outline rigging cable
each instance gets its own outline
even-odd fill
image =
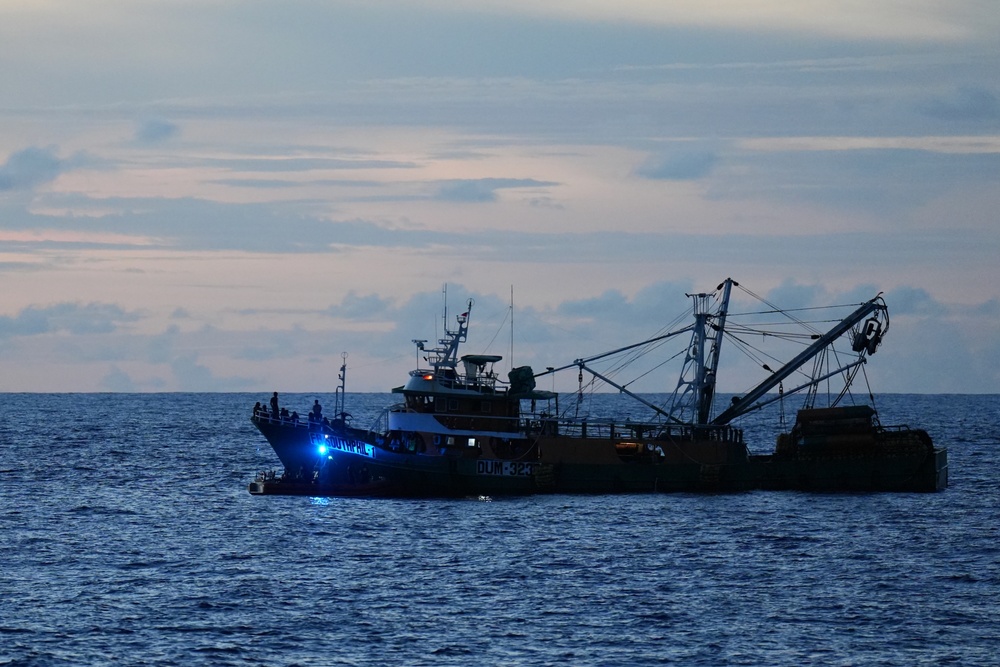
[[[874,417],[876,426],[881,427],[881,422],[877,407],[875,403],[875,400],[866,371],[862,364],[862,373],[864,377],[870,403],[875,413]]]
[[[492,346],[496,339],[499,335],[507,321],[508,317],[511,313],[509,308],[507,308],[504,317],[493,336],[487,345],[483,349],[482,354],[486,354]]]
[[[791,309],[787,310],[779,308],[775,305],[741,285],[736,285],[745,293],[763,303],[771,307],[775,313],[785,315],[790,320],[797,323],[807,329],[811,330],[815,333],[820,333],[819,331],[811,326],[806,322],[790,315]]]

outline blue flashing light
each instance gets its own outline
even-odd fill
[[[318,449],[319,454],[322,455],[326,454],[327,450],[327,448],[325,444],[319,446]]]

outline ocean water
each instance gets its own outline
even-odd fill
[[[776,492],[706,495],[547,496],[515,499],[389,500],[252,497],[245,490],[256,471],[280,466],[249,420],[252,403],[267,395],[235,394],[87,395],[5,394],[0,446],[0,665],[888,665],[996,665],[1000,659],[1000,396],[878,396],[883,422],[922,427],[949,450],[951,487],[937,494],[815,494]],[[363,424],[390,395],[347,395],[348,407]],[[770,450],[774,427],[748,420],[743,426],[766,432],[754,449]],[[304,415],[314,395],[282,397]]]

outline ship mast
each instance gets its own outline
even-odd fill
[[[514,366],[514,289],[512,284],[510,287],[510,351],[509,362],[510,370],[513,370]]]
[[[342,364],[338,376],[340,382],[339,386],[335,388],[335,395],[334,416],[339,419],[345,419],[345,398],[346,376],[346,360],[348,356],[348,352],[341,352]]]
[[[437,341],[438,347],[426,349],[424,345],[426,341],[416,339],[412,341],[416,346],[418,354],[422,351],[426,353],[426,359],[435,371],[446,368],[455,369],[458,361],[457,354],[460,344],[465,342],[467,338],[469,319],[474,300],[469,298],[464,312],[456,317],[458,329],[452,330],[448,328],[447,319],[447,303],[445,299],[444,316],[444,336]]]
[[[681,421],[685,421],[684,416],[690,412],[694,424],[703,425],[708,423],[715,394],[717,371],[732,285],[736,284],[730,277],[717,287],[716,293],[706,293],[686,294],[693,299],[693,311],[695,322],[680,378],[674,392],[669,412]],[[717,311],[712,311],[712,300],[720,289],[722,293]]]

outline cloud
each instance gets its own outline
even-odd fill
[[[247,188],[267,190],[272,189],[285,189],[320,186],[329,187],[372,188],[385,186],[385,184],[377,181],[369,180],[329,179],[290,179],[286,180],[276,179],[235,178],[233,179],[214,179],[212,183],[238,188]]]
[[[822,286],[813,284],[811,285],[803,284],[791,279],[787,279],[778,286],[768,291],[766,298],[768,302],[777,304],[786,309],[794,309],[811,307],[821,304],[828,294]]]
[[[55,180],[66,167],[66,163],[59,158],[54,147],[39,148],[35,147],[30,147],[11,154],[3,165],[0,165],[0,191],[11,190],[30,190],[38,186]]]
[[[138,387],[128,374],[116,366],[112,366],[111,370],[101,379],[100,384],[101,388],[107,391],[115,392],[130,393],[137,391]]]
[[[170,385],[181,391],[226,391],[250,386],[253,381],[241,375],[217,376],[209,366],[200,361],[198,349],[214,350],[223,347],[229,351],[226,356],[232,359],[246,358],[261,361],[262,356],[247,356],[242,353],[243,332],[218,331],[211,327],[203,327],[200,331],[184,333],[176,324],[171,324],[162,333],[138,338],[132,349],[131,360],[150,364],[155,368],[167,366],[173,379],[155,381],[154,386],[148,386],[152,381],[134,382],[144,389],[156,389],[158,385]],[[125,379],[116,374],[111,379],[123,383]],[[180,316],[185,319],[189,317],[186,313]]]
[[[192,198],[108,198],[98,202],[76,195],[47,197],[44,201],[52,207],[86,211],[96,203],[103,209],[118,212],[91,216],[60,216],[36,214],[9,208],[0,219],[0,229],[65,232],[71,230],[82,236],[89,233],[96,239],[109,232],[116,241],[103,244],[96,240],[88,243],[59,242],[43,238],[39,247],[120,247],[120,241],[130,238],[144,238],[143,246],[175,250],[240,250],[271,253],[330,252],[332,244],[365,245],[394,245],[416,240],[412,234],[393,234],[377,225],[363,221],[332,222],[297,210],[301,203],[231,204]]]
[[[645,0],[628,0],[612,3],[590,2],[559,2],[539,3],[528,0],[481,0],[475,8],[490,13],[533,15],[573,21],[589,21],[601,23],[693,27],[710,27],[718,29],[741,28],[754,31],[788,32],[840,36],[851,38],[877,38],[923,40],[956,40],[987,32],[998,23],[987,5],[958,1],[954,3],[929,2],[899,3],[878,1],[832,5],[821,0],[800,0],[794,3],[778,2],[747,2],[739,0],[652,2]],[[452,0],[424,0],[424,4],[439,7],[453,6]]]
[[[149,337],[146,341],[145,346],[144,355],[149,362],[156,364],[167,363],[174,353],[176,342],[180,335],[180,328],[175,324],[170,324],[163,333]]]
[[[81,304],[77,303],[62,303],[51,306],[31,306],[22,310],[16,317],[0,316],[0,339],[18,336],[30,336],[53,333],[86,334],[108,334],[119,330],[124,324],[137,321],[141,317],[139,313],[126,311],[114,304],[98,303]]]
[[[862,229],[817,223],[804,216],[797,233],[778,237],[765,221],[746,225],[741,218],[727,224],[728,234],[700,233],[695,225],[683,233],[670,226],[661,233],[650,231],[551,232],[540,229],[516,231],[493,224],[462,230],[415,228],[361,219],[329,220],[309,202],[253,204],[227,204],[194,199],[136,199],[106,199],[99,204],[122,212],[98,217],[62,217],[33,214],[10,207],[0,210],[0,231],[25,238],[17,245],[22,252],[49,253],[53,250],[116,249],[128,247],[119,243],[70,243],[42,230],[86,232],[97,238],[103,234],[113,239],[129,235],[149,240],[141,247],[176,252],[233,250],[264,255],[339,253],[356,249],[377,253],[381,249],[410,254],[432,249],[436,256],[459,262],[491,262],[529,264],[555,272],[562,263],[592,262],[594,276],[624,263],[671,262],[673,266],[689,267],[693,257],[703,257],[710,262],[708,278],[716,282],[728,274],[739,280],[752,272],[781,270],[781,276],[816,276],[816,271],[857,272],[876,280],[870,269],[875,266],[881,287],[895,283],[886,273],[913,275],[917,266],[925,266],[939,276],[942,267],[962,264],[992,266],[996,232],[994,227],[963,228],[962,233],[908,224],[905,244],[899,238],[901,222],[888,218],[871,221]],[[84,199],[69,197],[52,199],[47,194],[45,199],[61,203],[71,210]],[[779,190],[773,197],[821,199],[818,192],[790,195]],[[759,180],[759,190],[776,187],[757,173],[744,188],[748,188]],[[725,193],[729,199],[753,198],[754,192]],[[839,195],[826,183],[823,191],[836,205]],[[998,156],[972,155],[973,163],[985,159],[984,166]],[[943,156],[949,160],[964,161],[966,156]],[[856,195],[845,187],[842,198]],[[804,177],[789,170],[788,179]],[[40,241],[31,241],[34,231],[42,237]],[[924,191],[937,187],[929,182]]]
[[[1000,321],[1000,299],[993,298],[981,304],[980,304],[973,309],[973,314],[980,317],[984,317],[992,319],[995,321]]]
[[[603,319],[626,320],[629,314],[628,300],[624,294],[617,290],[608,290],[597,296],[585,299],[566,301],[560,304],[557,310],[559,314],[577,318],[583,318],[591,321],[595,319]]]
[[[179,134],[180,128],[175,124],[162,119],[149,119],[140,123],[135,132],[135,139],[138,143],[145,144],[156,144],[161,143],[173,138]]]
[[[332,305],[327,309],[327,313],[332,317],[368,320],[383,316],[390,312],[392,303],[388,299],[372,294],[360,297],[355,291],[351,290],[344,298],[340,304]]]
[[[462,202],[491,202],[497,200],[497,191],[503,189],[548,187],[558,185],[558,183],[531,179],[491,178],[482,178],[480,179],[458,179],[438,182],[436,186],[437,190],[432,199],[439,201]]]
[[[951,97],[939,97],[922,106],[922,111],[933,118],[949,121],[995,121],[1000,119],[1000,102],[997,97],[992,91],[979,87],[964,87],[959,89]]]
[[[411,161],[362,158],[309,157],[276,156],[268,158],[201,158],[200,163],[210,167],[227,169],[242,172],[258,172],[287,173],[332,170],[370,170],[393,169],[412,169],[418,167],[418,163]]]
[[[474,6],[447,0],[273,4],[252,0],[247,11],[230,2],[182,3],[154,0],[140,12],[108,13],[116,3],[87,8],[71,3],[28,3],[0,19],[0,60],[5,64],[0,165],[0,277],[8,294],[22,289],[0,322],[7,348],[50,347],[23,365],[47,365],[56,381],[72,343],[64,325],[18,309],[34,301],[38,310],[88,294],[144,312],[143,330],[179,326],[125,360],[105,359],[99,371],[80,367],[79,382],[97,383],[111,364],[143,388],[183,352],[198,351],[184,366],[192,379],[249,373],[261,378],[310,372],[323,347],[371,356],[381,331],[403,326],[405,349],[413,322],[401,316],[419,282],[465,281],[472,288],[517,281],[538,315],[571,329],[589,321],[635,327],[649,314],[676,311],[644,281],[665,278],[704,291],[730,272],[740,281],[762,276],[775,295],[801,302],[847,291],[846,283],[913,284],[899,295],[900,321],[914,320],[977,281],[995,314],[997,226],[999,89],[987,75],[1000,67],[994,41],[1000,14],[977,0],[853,3],[702,2],[538,3],[489,1]],[[103,157],[115,173],[70,173],[78,146]],[[433,340],[439,295],[429,294],[429,306],[411,314]],[[87,336],[80,349],[119,349],[114,332]],[[219,328],[198,346],[188,331],[205,321]],[[225,366],[242,331],[250,356]],[[543,335],[526,308],[517,335]],[[33,324],[61,335],[10,338]],[[272,308],[273,316],[224,309]],[[108,381],[128,386],[123,375],[108,373]],[[543,308],[563,294],[572,302]]]
[[[253,387],[255,380],[242,376],[218,376],[207,366],[199,362],[198,355],[194,353],[184,353],[175,357],[168,363],[177,385],[182,391],[199,392],[231,391],[235,388],[238,390]]]
[[[874,148],[844,149],[831,148],[826,150],[752,151],[728,157],[733,168],[710,181],[709,197],[725,200],[766,198],[770,202],[810,202],[833,212],[860,211],[902,219],[925,204],[957,188],[976,187],[992,188],[1000,177],[1000,152],[942,152],[931,150],[900,148]]]
[[[441,293],[431,289],[405,298],[387,292],[350,295],[332,309],[316,308],[314,323],[341,305],[336,322],[305,328],[296,324],[300,317],[272,317],[273,328],[249,331],[239,320],[230,320],[231,328],[204,327],[185,332],[172,325],[163,334],[149,335],[126,331],[74,341],[41,336],[17,341],[23,351],[28,343],[71,376],[79,363],[90,384],[74,384],[75,390],[145,391],[228,391],[274,387],[305,390],[324,380],[320,370],[336,367],[342,351],[349,351],[354,391],[380,391],[397,383],[414,362],[411,338],[434,340],[440,336]],[[517,308],[517,363],[542,367],[570,363],[576,358],[607,351],[651,337],[675,315],[673,329],[690,323],[691,303],[683,293],[693,291],[689,282],[647,284],[633,296],[611,289],[591,298],[575,298],[543,306]],[[906,383],[926,351],[925,337],[943,338],[952,330],[973,331],[992,318],[996,303],[938,311],[940,304],[919,289],[900,287],[886,295],[894,319],[891,341],[870,369],[876,391],[909,391],[916,385]],[[467,352],[507,354],[507,303],[496,295],[449,284],[450,325],[469,297],[476,300]],[[630,387],[644,391],[672,390],[681,359],[673,355],[687,346],[687,334],[671,338],[632,378],[673,357],[670,363]],[[788,281],[766,294],[781,307],[828,304],[840,295],[829,296],[825,284]],[[759,365],[749,368],[739,353],[726,345],[727,386],[744,389],[743,377],[757,377]],[[995,371],[970,375],[966,384],[947,384],[965,391],[988,391],[995,386]],[[979,353],[974,335],[956,338],[953,355],[966,357]],[[950,376],[942,367],[939,379],[919,373],[921,391],[936,391]],[[617,367],[620,355],[598,363],[596,369]],[[367,327],[373,309],[379,311],[380,327]],[[991,342],[981,351],[995,359],[998,346]],[[712,290],[715,285],[697,282],[695,290]],[[295,376],[305,365],[312,380]],[[855,287],[868,298],[873,295],[868,287]],[[765,348],[764,341],[753,339],[754,347]],[[829,318],[826,310],[817,312],[820,320]],[[66,329],[62,325],[47,327],[49,331]],[[816,325],[825,331],[831,324]]]
[[[933,316],[945,316],[948,312],[949,308],[937,301],[923,288],[904,286],[892,290],[886,293],[885,298],[886,302],[891,305],[893,314],[906,315]]]
[[[716,153],[707,151],[693,151],[691,152],[678,152],[651,159],[637,170],[638,175],[651,179],[674,180],[697,180],[710,174],[719,162],[719,157]]]

